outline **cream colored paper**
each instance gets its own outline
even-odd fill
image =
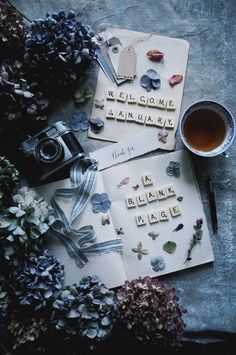
[[[184,79],[180,85],[171,88],[168,81],[171,76],[175,74],[181,74],[185,77],[187,64],[189,45],[187,41],[178,39],[154,35],[148,36],[149,34],[121,29],[108,28],[107,33],[108,37],[114,36],[119,38],[124,48],[133,42],[133,46],[137,54],[136,76],[134,81],[124,83],[118,86],[116,85],[112,86],[101,68],[99,70],[95,95],[93,99],[105,99],[105,106],[103,110],[97,108],[93,105],[91,117],[99,117],[105,121],[104,129],[98,134],[94,134],[90,129],[88,133],[88,137],[116,142],[133,136],[143,132],[145,130],[158,132],[161,128],[140,125],[132,122],[124,122],[106,119],[106,109],[109,108],[129,110],[139,113],[148,114],[159,114],[164,118],[175,118],[175,124],[174,129],[168,129],[169,134],[168,139],[166,144],[160,143],[160,148],[166,150],[173,150],[175,145],[175,133],[177,128],[180,111],[184,85]],[[151,97],[169,99],[173,99],[176,104],[176,110],[172,111],[160,110],[156,108],[142,107],[134,104],[106,101],[106,93],[108,89],[112,89],[118,92],[123,91],[139,96],[144,95]],[[148,93],[145,89],[141,87],[139,82],[141,77],[147,70],[153,68],[161,75],[161,88]],[[157,49],[165,53],[164,61],[159,62],[154,62],[147,58],[146,52],[151,49]],[[135,40],[142,39],[139,41]]]

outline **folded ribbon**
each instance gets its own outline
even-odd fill
[[[58,219],[53,224],[52,229],[55,235],[62,243],[66,248],[68,253],[75,261],[79,267],[82,267],[89,261],[85,254],[88,253],[99,253],[115,251],[122,251],[122,242],[120,238],[99,243],[96,243],[96,234],[92,225],[82,227],[78,231],[71,226],[75,220],[80,214],[87,204],[88,200],[96,179],[97,166],[97,162],[90,158],[83,158],[85,159],[76,161],[71,168],[70,177],[72,188],[65,188],[56,190],[51,200],[51,204],[58,216]],[[75,198],[70,217],[70,221],[68,221],[63,211],[57,202],[57,198],[72,199],[75,195]],[[71,237],[77,237],[77,245]],[[89,167],[85,168],[86,163],[90,163]],[[83,174],[83,169],[85,170]]]

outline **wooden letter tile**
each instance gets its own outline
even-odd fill
[[[147,102],[147,98],[146,97],[142,95],[143,96],[140,96],[138,101],[138,105],[145,106],[146,106]]]
[[[158,213],[157,211],[151,211],[153,212],[149,212],[148,215],[148,219],[150,224],[156,223],[159,222],[159,218]]]
[[[142,175],[142,178],[144,186],[152,185],[153,183],[153,179],[151,174],[150,173],[146,173]]]
[[[146,194],[141,194],[136,197],[138,205],[139,206],[146,205],[147,203],[147,199],[145,195]]]
[[[148,202],[156,201],[157,199],[157,194],[155,190],[153,190],[146,193],[146,194]]]
[[[135,113],[131,111],[127,111],[126,116],[126,121],[129,122],[135,122],[136,120],[136,114]]]
[[[120,91],[117,96],[117,101],[125,103],[123,102],[126,102],[127,97],[127,93],[123,91]]]
[[[165,128],[172,129],[173,129],[175,125],[175,121],[174,118],[167,118],[165,124]]]
[[[129,104],[133,104],[137,103],[137,101],[134,95],[132,94],[128,94],[128,102]]]
[[[165,110],[166,109],[167,101],[164,99],[159,99],[158,98],[156,107],[160,109],[164,109]]]
[[[169,206],[169,209],[173,218],[174,217],[181,215],[181,212],[180,207],[176,202],[176,204]]]
[[[126,198],[126,202],[127,208],[132,208],[137,206],[136,198],[131,196]]]
[[[148,98],[147,106],[150,107],[156,108],[157,102],[157,100],[153,97],[149,97],[151,98]]]
[[[146,115],[145,118],[145,124],[148,126],[155,126],[155,121],[156,121],[154,117],[151,115]]]
[[[158,200],[166,199],[168,196],[167,192],[167,188],[165,187],[159,187],[161,188],[157,188],[156,193],[157,191],[157,196]]]
[[[106,118],[111,119],[115,119],[115,115],[116,117],[115,112],[112,108],[111,108],[107,110]]]
[[[135,217],[136,219],[137,226],[141,226],[146,224],[147,223],[147,219],[145,214],[142,214],[138,215]]]
[[[159,219],[160,221],[164,221],[169,220],[170,215],[169,212],[168,208],[164,208],[159,210],[158,211]]]
[[[136,116],[136,123],[143,124],[144,124],[145,120],[145,118],[144,114],[139,114],[139,112]]]
[[[119,121],[125,121],[126,117],[126,111],[122,110],[118,110],[120,111],[117,111],[116,115],[116,119]]]
[[[171,99],[170,98],[167,102],[167,110],[172,111],[174,111],[176,108],[174,101]]]
[[[110,100],[114,101],[116,97],[115,92],[114,90],[108,90],[106,95],[106,99],[109,100]]]
[[[165,124],[165,119],[160,116],[157,116],[156,119],[155,124],[158,128],[159,127],[163,128]]]
[[[170,197],[176,195],[176,189],[174,184],[171,184],[166,186],[167,192],[167,196]]]

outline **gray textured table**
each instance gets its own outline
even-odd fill
[[[224,104],[235,114],[236,110],[235,92],[236,52],[236,0],[155,0],[151,1],[119,0],[69,0],[15,0],[11,2],[31,19],[35,18],[44,17],[46,13],[63,9],[67,10],[71,8],[81,13],[81,21],[87,24],[92,25],[95,31],[100,31],[110,24],[133,30],[155,33],[168,36],[186,39],[190,42],[190,53],[182,107],[182,111],[191,103],[200,99],[211,99],[216,100]],[[228,159],[221,156],[207,160],[202,158],[192,157],[199,183],[212,241],[215,258],[214,264],[209,264],[165,277],[164,279],[172,283],[179,291],[181,302],[188,311],[185,318],[187,324],[186,331],[201,334],[205,332],[222,333],[236,333],[236,260],[235,256],[236,242],[235,238],[236,230],[235,218],[236,214],[234,205],[236,198],[236,142],[231,146]],[[206,189],[206,177],[211,174],[216,184],[216,198],[219,216],[219,230],[218,235],[213,235],[210,220],[209,208]],[[71,100],[58,104],[53,110],[50,119],[55,120],[61,119],[66,120],[76,111]],[[85,135],[80,134],[79,138],[85,150],[90,151],[103,146],[109,143],[86,139]],[[90,74],[88,81],[93,84],[96,73],[96,67]],[[177,133],[177,140],[176,149],[182,149],[182,144]],[[91,110],[88,104],[87,111]]]

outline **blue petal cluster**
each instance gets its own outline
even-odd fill
[[[153,257],[150,262],[152,267],[155,272],[157,272],[161,270],[164,270],[166,265],[163,257],[161,256],[156,256],[158,257]]]
[[[98,212],[106,213],[111,206],[111,201],[110,201],[108,196],[107,193],[103,193],[99,194],[100,193],[96,193],[92,196],[91,201],[92,205],[92,209],[94,213],[100,213]]]
[[[55,324],[57,330],[64,330],[70,334],[75,334],[88,339],[96,341],[100,341],[109,336],[113,327],[114,317],[114,313],[116,309],[116,297],[114,292],[108,289],[100,279],[96,276],[81,278],[81,281],[74,285],[66,287],[59,298],[52,304],[55,310],[52,319]]]
[[[14,293],[17,297],[21,305],[27,305],[32,306],[36,310],[40,309],[48,305],[50,301],[54,301],[56,297],[60,294],[63,286],[64,276],[64,266],[60,264],[57,258],[55,258],[49,250],[45,250],[42,254],[34,254],[32,253],[26,257],[23,261],[13,268],[11,276],[11,286]]]

